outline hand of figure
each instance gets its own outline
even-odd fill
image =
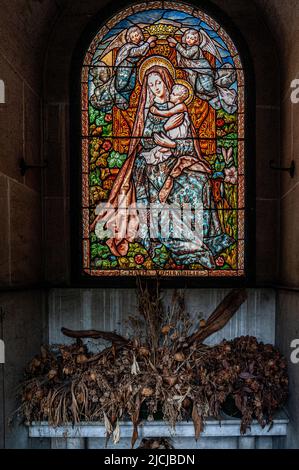
[[[156,41],[157,39],[157,37],[155,36],[150,36],[147,41],[147,42],[152,43]]]
[[[156,144],[162,147],[171,148],[175,148],[176,146],[176,142],[168,138],[165,134],[161,133],[161,135],[155,133],[154,135],[154,139]]]
[[[182,113],[178,113],[180,114],[176,114],[170,117],[164,126],[165,131],[168,131],[174,129],[174,128],[179,126],[183,123],[184,119],[184,114]]]
[[[176,39],[169,37],[168,39],[167,37],[168,44],[169,42],[170,47],[175,47],[177,43]]]
[[[157,113],[157,109],[154,105],[150,107],[150,112],[155,115]]]

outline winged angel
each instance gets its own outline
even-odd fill
[[[211,106],[217,109],[223,108],[227,113],[234,113],[237,108],[237,92],[231,87],[236,80],[236,70],[229,64],[224,64],[219,68],[215,70],[202,52],[207,51],[222,63],[223,62],[221,52],[223,49],[219,43],[213,39],[202,29],[198,31],[194,29],[187,29],[184,33],[180,44],[174,37],[168,38],[168,42],[171,47],[176,47],[178,66],[184,68],[188,74],[188,79],[198,97],[209,102]]]
[[[91,70],[94,86],[94,92],[90,99],[93,106],[106,112],[110,112],[114,105],[121,109],[127,109],[129,105],[130,96],[136,85],[137,71],[136,65],[140,58],[146,55],[150,48],[155,46],[156,36],[151,36],[145,41],[141,27],[134,26],[119,33],[111,42],[110,38],[108,45],[95,61]],[[113,68],[102,60],[115,48],[119,48]]]
[[[91,102],[93,106],[106,112],[110,112],[114,105],[123,110],[128,108],[131,94],[135,88],[137,77],[137,63],[142,57],[146,56],[150,48],[156,46],[157,36],[151,36],[145,41],[141,27],[133,26],[123,31],[106,41],[102,50],[95,60],[91,69],[91,73],[93,77],[94,91],[91,97]],[[222,56],[225,52],[220,44],[209,36],[205,30],[188,29],[182,32],[182,38],[180,43],[173,36],[167,39],[170,46],[175,48],[177,53],[177,64],[187,72],[188,80],[196,95],[200,98],[207,101],[215,109],[223,108],[227,113],[234,113],[237,108],[237,93],[232,87],[236,79],[236,70],[229,64],[224,64],[218,68],[212,67],[210,62],[204,57],[204,51],[208,52],[222,63]],[[114,64],[107,59],[113,49],[119,49]]]

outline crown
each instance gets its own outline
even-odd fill
[[[157,36],[158,39],[165,39],[170,35],[174,34],[178,29],[177,27],[170,25],[159,23],[160,24],[155,24],[148,26],[144,28],[151,36]]]

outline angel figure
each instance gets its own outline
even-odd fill
[[[178,66],[184,68],[188,74],[188,79],[198,97],[209,102],[214,109],[218,109],[222,108],[229,113],[234,113],[237,108],[237,94],[235,90],[230,88],[236,80],[236,73],[230,64],[225,64],[215,70],[202,52],[207,51],[222,63],[221,49],[221,45],[214,40],[203,30],[187,29],[182,38],[181,44],[174,38],[168,38],[168,42],[171,47],[176,47]]]
[[[156,36],[150,36],[145,42],[142,30],[137,26],[133,26],[117,35],[114,39],[104,51],[96,63],[93,73],[93,80],[95,87],[94,93],[91,97],[91,102],[94,107],[105,112],[111,112],[113,105],[121,109],[127,109],[129,105],[130,96],[135,87],[136,83],[137,70],[136,65],[140,58],[146,55],[150,47],[155,47]],[[114,71],[111,75],[110,68],[101,59],[116,47],[120,47],[114,65]]]

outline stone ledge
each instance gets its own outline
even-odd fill
[[[240,432],[240,419],[225,417],[220,421],[213,419],[208,419],[205,423],[204,431],[202,432],[201,437],[238,437],[242,438],[255,437],[265,437],[284,436],[287,434],[288,418],[283,410],[275,416],[272,426],[266,426],[263,430],[256,420],[252,422],[251,427],[244,436]],[[53,439],[62,438],[66,439],[95,438],[106,438],[106,433],[105,427],[102,423],[96,422],[83,422],[78,425],[67,425],[55,427],[50,425],[46,422],[28,424],[30,438],[49,438]],[[157,421],[151,422],[143,421],[139,426],[139,438],[162,437],[194,438],[194,427],[192,422],[182,422],[177,424],[175,430],[171,429],[168,424],[163,421]],[[132,436],[133,426],[131,422],[121,422],[121,438],[129,438]]]

